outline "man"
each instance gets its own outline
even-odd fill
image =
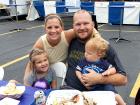
[[[92,70],[89,70],[89,73],[82,76],[82,84],[76,76],[75,72],[76,68],[76,66],[78,63],[79,59],[80,59],[85,56],[84,55],[85,43],[92,37],[100,37],[99,33],[93,28],[94,26],[94,22],[93,24],[91,16],[87,11],[83,10],[79,10],[74,14],[73,21],[73,28],[77,36],[77,38],[73,39],[69,47],[69,51],[67,62],[68,60],[68,68],[66,76],[66,81],[67,85],[71,86],[71,87],[82,91],[86,91],[88,89],[85,87],[91,86],[97,84],[105,84],[120,85],[124,85],[127,83],[127,79],[126,74],[123,67],[122,66],[118,58],[116,53],[112,47],[110,45],[106,56],[104,59],[105,59],[115,67],[117,71],[117,73],[109,76],[103,76],[100,74],[99,74]]]

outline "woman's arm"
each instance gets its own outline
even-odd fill
[[[25,79],[24,77],[24,83],[22,83],[26,86],[32,86],[31,82],[32,83],[33,82],[31,76],[31,72],[27,74],[26,77]]]
[[[64,31],[67,42],[70,43],[72,39],[73,39],[77,36],[76,35],[73,29],[69,29],[69,30]]]
[[[42,41],[41,36],[35,43],[33,46],[33,48],[38,48],[44,50],[43,42]]]
[[[76,38],[76,35],[73,29],[69,29],[69,30],[64,31],[67,42],[70,43],[72,39]],[[93,27],[93,35],[95,35],[95,37],[101,37],[101,36],[97,30]]]
[[[54,89],[58,88],[57,87],[57,80],[53,80],[51,84],[51,88]]]
[[[24,81],[24,85],[27,86],[32,86],[26,81]]]
[[[94,37],[102,37],[98,31],[93,27],[93,33]]]
[[[23,78],[24,85],[27,84],[27,79],[33,68],[31,62],[29,60],[26,66],[24,76],[24,80]]]

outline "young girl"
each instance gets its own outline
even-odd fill
[[[47,89],[51,88],[54,89],[58,86],[57,85],[56,79],[57,81],[56,75],[54,70],[49,68],[49,63],[47,53],[43,50],[35,48],[36,49],[33,49],[30,53],[29,57],[32,64],[33,69],[33,73],[32,71],[31,73],[28,77],[28,80],[26,85],[31,86],[42,89]]]
[[[96,38],[93,38],[88,41],[87,42],[85,46],[85,58],[81,59],[79,63],[76,68],[76,74],[78,78],[81,82],[83,82],[82,75],[83,74],[87,74],[89,73],[89,69],[92,70],[93,70],[97,73],[101,73],[102,76],[108,76],[116,73],[116,69],[110,64],[105,60],[103,58],[105,55],[108,48],[108,44],[109,44],[107,41],[100,37]],[[116,100],[118,104],[116,105],[125,105],[125,103],[120,95],[118,94],[117,93],[113,85],[109,84],[97,84],[90,87],[85,87],[89,90],[95,91],[99,90],[97,91],[112,91],[116,93]],[[93,74],[93,76],[96,76],[96,74]]]

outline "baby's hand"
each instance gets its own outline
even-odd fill
[[[103,76],[107,76],[110,75],[110,71],[106,70],[108,71],[103,72],[102,74]]]
[[[116,73],[116,69],[113,67],[110,68],[101,74],[104,76],[108,76]]]

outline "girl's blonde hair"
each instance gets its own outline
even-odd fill
[[[56,14],[50,13],[52,14],[48,14],[45,18],[45,26],[46,28],[46,24],[49,19],[53,19],[54,18],[58,19],[62,28],[64,28],[64,24],[61,18],[59,18],[61,17]]]
[[[109,46],[109,42],[101,37],[94,37],[96,38],[92,38],[89,40],[88,41],[86,44],[88,44],[88,47],[90,44],[90,48],[94,50],[93,52],[98,51],[96,52],[100,53],[101,58],[105,56],[106,55],[106,51],[107,51]]]
[[[43,50],[37,48],[33,48],[35,49],[32,49],[29,55],[29,58],[32,63],[34,63],[36,59],[35,60],[35,56],[43,54],[48,58],[47,52]]]

